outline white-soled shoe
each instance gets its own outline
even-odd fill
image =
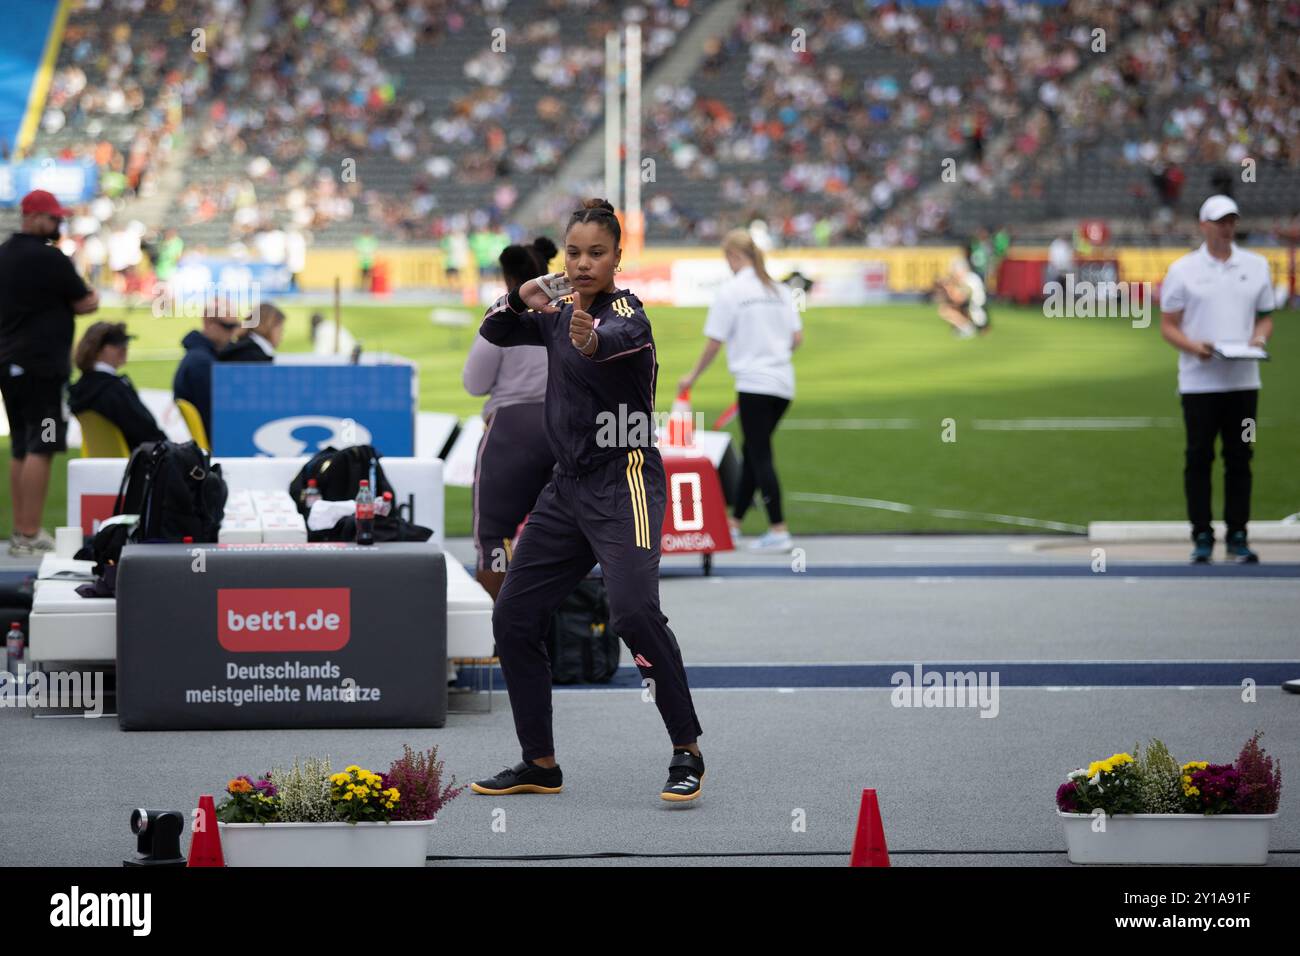
[[[793,548],[793,540],[789,532],[777,532],[769,530],[749,545],[749,551],[757,553],[790,553]]]
[[[27,539],[35,554],[43,554],[47,552],[52,552],[56,550],[56,544],[52,535],[43,528],[38,530],[37,534]]]
[[[15,532],[11,536],[8,549],[11,556],[41,556],[56,549],[53,537],[47,532],[42,529],[35,535],[30,536]]]

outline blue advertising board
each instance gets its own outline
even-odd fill
[[[184,295],[194,289],[207,289],[215,285],[225,290],[256,289],[259,295],[282,294],[291,291],[292,276],[286,264],[274,265],[257,261],[244,261],[228,258],[186,254],[180,261],[176,272],[170,281],[176,295]]]
[[[64,205],[78,205],[89,202],[96,197],[98,186],[98,169],[92,161],[35,160],[15,163],[0,163],[0,206],[16,205],[30,191],[40,189],[50,192]]]
[[[215,363],[212,376],[213,455],[236,457],[292,457],[312,454],[325,447],[371,444],[385,456],[408,457],[414,455],[415,409],[413,367],[406,365],[280,365],[269,363]]]

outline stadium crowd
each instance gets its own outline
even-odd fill
[[[729,229],[761,218],[774,245],[907,245],[953,237],[955,202],[1033,199],[1100,167],[1167,227],[1193,170],[1213,164],[1234,168],[1249,158],[1294,169],[1300,161],[1299,79],[1291,63],[1300,29],[1300,4],[1241,0],[1075,0],[1048,13],[1037,4],[951,0],[936,7],[824,0],[747,0],[733,30],[708,42],[702,66],[683,82],[647,85],[642,149],[664,172],[642,189],[651,239],[712,243]],[[574,147],[599,132],[603,35],[627,20],[642,22],[647,68],[673,48],[698,11],[691,0],[650,0],[632,8],[607,0],[321,0],[202,0],[197,12],[176,0],[82,0],[70,17],[33,156],[94,162],[101,192],[70,224],[68,239],[85,270],[117,273],[162,238],[137,221],[119,222],[124,201],[150,197],[168,164],[185,161],[186,174],[161,227],[176,227],[190,249],[289,257],[311,242],[351,243],[364,224],[384,241],[440,241],[455,261],[493,263],[483,236],[519,235],[519,202],[554,174]],[[959,190],[929,190],[951,176]],[[494,27],[503,26],[504,50],[495,47]]]

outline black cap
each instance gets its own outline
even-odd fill
[[[106,345],[112,345],[117,346],[126,345],[129,340],[136,338],[136,336],[127,334],[124,329],[117,328],[115,327],[106,332],[101,340],[101,346]]]

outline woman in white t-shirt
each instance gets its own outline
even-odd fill
[[[678,382],[679,392],[690,389],[726,343],[728,367],[736,381],[743,444],[742,475],[730,522],[733,536],[739,535],[742,520],[751,505],[755,489],[761,490],[771,529],[750,545],[754,551],[789,552],[793,544],[785,522],[771,441],[772,435],[794,396],[793,352],[802,342],[802,324],[790,289],[768,276],[763,253],[747,231],[735,230],[726,235],[721,248],[734,274],[719,291],[709,311],[704,330],[708,341],[693,371]]]

